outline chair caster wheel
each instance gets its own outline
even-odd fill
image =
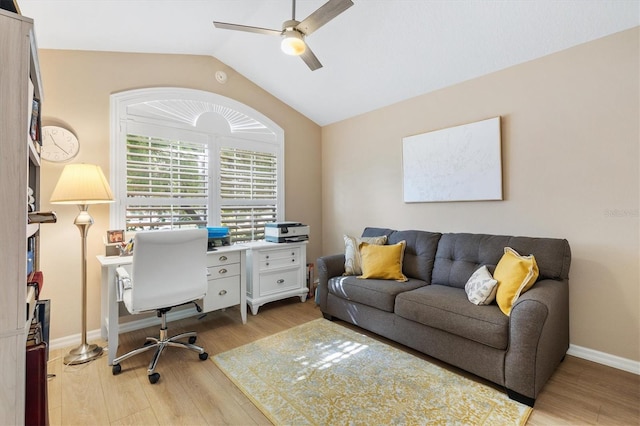
[[[152,385],[153,384],[157,383],[160,378],[160,374],[158,373],[154,373],[149,375],[148,376],[149,381]]]
[[[197,338],[196,336],[190,336],[188,340],[189,344],[194,344],[196,342]]]
[[[199,354],[199,356],[200,360],[204,361],[204,360],[208,359],[208,353],[206,352],[201,353],[203,354]]]
[[[112,373],[113,375],[117,375],[121,372],[122,368],[120,364],[114,364],[112,367]]]

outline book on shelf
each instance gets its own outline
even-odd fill
[[[41,133],[40,102],[38,98],[33,98],[32,103],[31,120],[30,125],[30,129],[29,133],[32,140],[40,145],[42,144],[41,137]]]
[[[30,211],[28,214],[28,223],[57,223],[57,216],[55,212],[51,211]]]
[[[27,127],[27,131],[30,135],[31,129],[32,116],[33,106],[33,102],[28,102],[28,106]],[[34,93],[35,89],[33,82],[30,77],[28,84],[28,95],[27,99],[31,101],[34,97]]]

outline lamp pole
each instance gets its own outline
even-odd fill
[[[79,364],[88,362],[100,356],[103,352],[103,348],[97,345],[87,343],[87,240],[88,230],[94,222],[88,211],[89,204],[78,205],[80,212],[74,221],[80,232],[81,236],[82,266],[81,264],[82,284],[82,340],[81,345],[71,350],[64,358],[64,364],[71,365]]]

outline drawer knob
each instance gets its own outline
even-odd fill
[[[223,296],[227,294],[227,291],[223,289],[223,291],[222,289],[219,293],[220,296]]]
[[[227,269],[223,268],[218,271],[220,275],[221,274],[225,274],[229,271]]]
[[[269,263],[267,261],[266,266],[269,266]]]
[[[291,259],[292,262],[295,262],[295,259]]]
[[[292,252],[291,255],[294,256],[295,254],[295,252]]]
[[[279,279],[278,281],[277,279],[277,284],[282,284],[286,281],[283,279]]]
[[[269,255],[266,255],[266,259],[269,259]]]
[[[223,255],[219,257],[219,261],[226,261],[228,260],[227,256]]]

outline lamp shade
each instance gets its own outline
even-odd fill
[[[286,30],[283,36],[283,39],[281,43],[281,48],[284,53],[290,55],[298,56],[304,53],[306,49],[306,45],[301,34],[295,30]]]
[[[107,180],[101,169],[98,165],[88,164],[70,164],[65,166],[51,196],[50,202],[53,204],[75,204],[82,205],[106,203],[113,202],[113,196]]]

